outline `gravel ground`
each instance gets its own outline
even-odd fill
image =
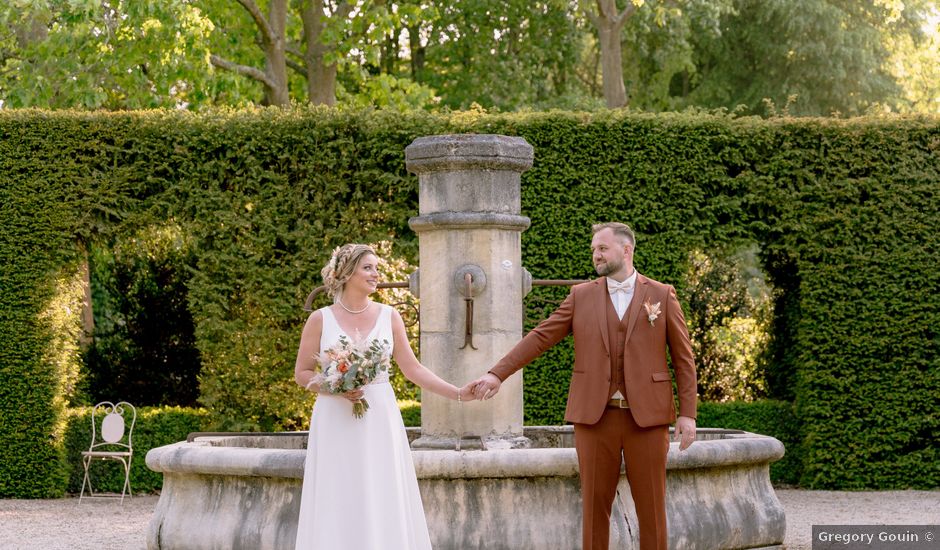
[[[124,503],[108,500],[84,500],[80,506],[77,498],[46,500],[0,500],[0,550],[96,550],[104,548],[139,550],[144,548],[146,528],[158,498],[154,495],[125,498]],[[777,490],[777,494],[786,510],[787,520],[786,549],[809,549],[811,545],[811,525],[818,524],[940,524],[940,491],[841,492],[828,491]]]

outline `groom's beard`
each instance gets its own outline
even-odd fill
[[[623,259],[614,259],[616,260],[595,264],[595,269],[598,275],[605,276],[609,274],[617,271],[621,269],[624,265]]]

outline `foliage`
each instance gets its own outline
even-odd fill
[[[819,488],[907,487],[937,487],[940,483],[937,440],[940,435],[936,397],[940,388],[940,343],[936,329],[940,314],[934,291],[940,284],[938,260],[937,182],[940,178],[940,133],[937,124],[914,119],[898,128],[892,121],[875,119],[860,123],[825,122],[806,128],[785,120],[772,125],[778,135],[765,143],[771,152],[764,160],[765,173],[745,175],[763,196],[753,202],[765,224],[766,254],[778,265],[786,260],[799,277],[799,306],[790,310],[794,349],[792,355],[796,404],[806,456],[800,484]]]
[[[201,366],[195,344],[193,320],[187,308],[187,265],[193,261],[191,245],[176,225],[147,227],[132,235],[115,238],[106,247],[99,244],[91,246],[91,282],[95,323],[92,345],[85,352],[84,360],[89,404],[104,400],[130,402],[138,406],[173,405],[194,406],[198,397],[197,375]]]
[[[622,39],[625,87],[630,100],[629,105],[635,108],[653,111],[671,110],[689,105],[681,100],[681,94],[672,88],[675,80],[685,85],[688,79],[695,79],[699,71],[697,45],[704,40],[722,41],[722,24],[735,10],[733,0],[686,0],[682,2],[662,1],[645,2],[625,26]]]
[[[776,290],[768,392],[792,391],[804,450],[801,483],[811,487],[934,487],[938,485],[938,344],[938,236],[936,183],[940,178],[940,121],[928,118],[864,118],[851,121],[741,118],[703,114],[638,115],[621,112],[486,115],[477,111],[444,115],[315,109],[266,109],[246,112],[85,114],[30,111],[0,112],[0,300],[0,493],[35,497],[56,494],[65,483],[57,473],[65,405],[73,401],[79,357],[76,346],[80,297],[78,269],[86,243],[105,243],[172,219],[191,242],[194,256],[187,299],[202,363],[200,387],[210,426],[228,429],[291,429],[305,426],[310,402],[291,377],[304,312],[300,307],[334,246],[351,240],[395,243],[386,255],[403,266],[416,263],[416,238],[405,223],[417,207],[416,179],[404,171],[404,149],[416,136],[456,132],[497,133],[522,136],[536,148],[535,166],[523,175],[522,204],[533,225],[522,235],[524,264],[535,278],[590,278],[589,224],[602,219],[625,220],[638,232],[636,262],[639,272],[676,285],[680,300],[688,307],[690,255],[757,240],[768,278]],[[561,422],[572,350],[561,346],[526,370],[526,423]],[[533,302],[530,318],[546,312]],[[565,292],[555,289],[547,297],[561,300]]]
[[[151,493],[162,489],[163,475],[146,467],[145,456],[150,449],[186,440],[188,433],[203,431],[207,418],[206,412],[201,409],[165,406],[161,407],[137,407],[137,418],[132,434],[133,454],[131,468],[131,489],[134,494]],[[81,452],[88,450],[91,440],[91,407],[69,409],[67,416],[67,426],[65,434],[65,462],[68,481],[67,492],[78,494],[81,490],[84,473]],[[88,468],[95,492],[120,492],[124,482],[124,469],[117,461],[96,461]],[[130,428],[130,420],[128,416],[126,425]]]
[[[347,107],[436,108],[469,108],[474,104],[500,111],[557,108],[595,110],[602,106],[601,43],[587,13],[594,13],[597,1],[541,0],[374,1],[366,0],[312,1],[153,0],[145,2],[110,0],[11,0],[0,6],[0,106],[92,109],[199,108],[338,101]],[[639,6],[625,23],[619,45],[622,51],[622,74],[630,107],[654,112],[695,106],[771,115],[767,102],[780,106],[791,103],[791,115],[863,114],[869,111],[937,112],[938,29],[923,29],[938,14],[937,0],[797,0],[604,0],[621,11],[628,5]],[[277,49],[266,43],[264,28],[278,35]],[[254,18],[247,7],[255,5],[261,18]]]
[[[75,125],[68,120],[47,118],[36,120],[21,114],[4,114],[0,129],[0,299],[0,442],[0,497],[49,497],[61,494],[66,480],[60,475],[65,409],[75,395],[79,377],[82,287],[81,262],[83,254],[76,240],[90,231],[90,214],[108,202],[109,184],[96,185],[99,166],[90,152],[96,147],[84,141],[49,140],[50,136],[65,136],[75,131]]]
[[[919,52],[937,62],[937,51],[921,49],[922,33],[919,27],[928,15],[927,7],[936,2],[918,1],[901,3],[876,0],[804,0],[796,2],[752,0],[735,0],[733,11],[723,15],[719,34],[695,33],[695,71],[680,75],[674,80],[672,94],[685,100],[672,104],[735,109],[741,104],[747,113],[769,114],[764,105],[767,100],[777,105],[791,104],[789,114],[827,116],[834,113],[857,116],[877,106],[895,108],[903,93],[893,73],[890,46],[907,45],[907,55]]]
[[[697,367],[699,395],[703,400],[721,402],[730,400],[751,401],[766,394],[764,364],[769,333],[768,326],[772,302],[753,250],[744,250],[734,254],[706,254],[701,251],[693,251],[690,260],[691,267],[688,275],[687,308],[685,313]]]
[[[904,91],[898,101],[897,110],[902,113],[940,113],[940,63],[938,59],[940,48],[940,5],[935,2],[930,10],[927,24],[922,24],[923,36],[912,33],[893,33],[885,38],[885,45],[891,52],[891,61],[889,66],[893,68],[893,75]]]
[[[208,39],[214,25],[193,2],[182,0],[164,0],[143,2],[103,0],[53,0],[45,2],[13,0],[0,7],[0,100],[5,107],[39,106],[48,108],[135,109],[182,106],[212,101],[213,87],[237,88],[207,72]],[[239,100],[238,94],[229,94],[228,100]]]
[[[407,427],[420,427],[421,423],[421,415],[420,402],[412,400],[399,400],[398,405],[401,412],[404,424]]]
[[[428,36],[424,69],[420,78],[441,95],[442,104],[456,108],[467,108],[476,103],[485,107],[512,110],[522,106],[539,104],[574,93],[577,85],[573,80],[581,42],[585,40],[584,31],[571,12],[571,3],[565,0],[545,0],[534,2],[507,2],[500,0],[459,0],[445,3],[439,10],[439,17],[422,29]]]
[[[293,362],[304,316],[300,306],[334,247],[350,240],[365,242],[394,241],[397,249],[389,254],[415,260],[416,249],[413,237],[404,237],[407,219],[416,199],[415,181],[404,174],[403,149],[415,136],[420,117],[398,127],[389,123],[399,117],[389,113],[361,119],[365,125],[349,124],[349,116],[325,111],[308,117],[269,111],[259,118],[246,113],[210,122],[209,144],[191,144],[199,154],[183,168],[180,208],[201,251],[190,286],[190,307],[197,324],[196,339],[204,362],[200,376],[201,402],[211,410],[216,427],[235,430],[251,429],[298,428],[307,424],[309,407],[303,391],[292,381]]]

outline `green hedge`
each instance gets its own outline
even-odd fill
[[[408,400],[399,400],[398,404],[401,412],[404,424],[407,427],[421,427],[421,411],[420,402]]]
[[[145,457],[150,449],[186,440],[188,433],[203,431],[208,419],[207,411],[201,409],[174,407],[142,407],[137,409],[137,419],[132,435],[133,453],[131,469],[131,489],[134,494],[152,493],[162,488],[163,475],[146,468]],[[65,436],[66,464],[68,482],[67,489],[69,493],[80,493],[84,474],[81,452],[88,450],[91,439],[91,407],[72,408],[68,413],[68,425]],[[95,461],[90,467],[90,476],[96,492],[120,492],[124,481],[123,467],[117,461]],[[127,419],[128,428],[131,422]]]
[[[770,466],[770,478],[775,484],[798,485],[801,475],[803,454],[799,431],[799,423],[792,404],[784,401],[761,400],[753,402],[700,403],[698,413],[697,426],[704,428],[718,428],[742,430],[775,437],[784,444],[786,451],[784,457]]]
[[[39,113],[13,115],[4,111],[0,127],[0,320],[0,496],[47,497],[60,495],[66,486],[61,467],[66,407],[74,397],[80,365],[78,341],[81,330],[80,316],[82,298],[81,243],[92,231],[93,204],[107,205],[107,183],[95,177],[101,173],[99,144],[75,139],[57,139],[76,130],[71,118]]]
[[[758,241],[767,273],[779,292],[774,327],[774,362],[768,374],[772,396],[795,401],[804,455],[801,483],[811,487],[940,487],[940,463],[935,442],[940,434],[940,339],[938,211],[940,124],[937,118],[785,119],[767,121],[708,114],[544,113],[502,115],[351,112],[325,109],[267,110],[239,112],[55,113],[36,111],[0,111],[0,404],[0,497],[53,495],[65,486],[52,463],[61,459],[64,407],[75,400],[79,297],[75,291],[84,244],[171,224],[192,237],[195,262],[186,288],[202,362],[201,395],[212,427],[231,429],[288,429],[305,427],[310,402],[290,379],[304,313],[299,308],[333,247],[348,240],[392,241],[390,256],[404,264],[416,262],[416,239],[406,221],[417,209],[416,179],[404,171],[403,150],[417,136],[449,132],[497,133],[523,136],[536,148],[535,166],[523,175],[523,211],[533,222],[522,238],[525,267],[537,278],[585,278],[592,275],[588,248],[590,223],[604,218],[629,221],[638,232],[637,264],[641,272],[675,284],[681,299],[691,250]],[[569,379],[570,349],[562,347],[526,371],[526,422],[559,422]]]
[[[940,172],[940,126],[936,123],[875,119],[863,123],[823,122],[807,127],[786,122],[774,126],[775,135],[765,141],[773,150],[758,167],[764,172],[747,177],[766,194],[757,204],[772,223],[761,228],[769,255],[799,276],[798,311],[791,311],[793,387],[806,455],[801,484],[822,488],[934,488],[940,486],[940,325]]]

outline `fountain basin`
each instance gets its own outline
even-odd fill
[[[531,548],[568,550],[580,547],[580,490],[572,426],[526,428],[525,436],[532,440],[533,448],[489,450],[415,450],[413,455],[433,545],[437,550],[470,548],[505,549]],[[226,548],[237,549],[292,548],[298,519],[306,441],[306,432],[267,435],[247,434],[209,435],[151,450],[146,457],[148,467],[164,474],[164,487],[147,532],[148,549],[179,549]],[[673,442],[667,458],[667,517],[670,549],[731,549],[781,547],[785,534],[785,513],[770,484],[768,464],[784,456],[783,444],[771,437],[746,432],[699,428],[697,442],[682,453]],[[611,548],[638,548],[637,523],[627,479],[622,474],[612,516]],[[408,434],[413,440],[418,434],[413,428]]]

